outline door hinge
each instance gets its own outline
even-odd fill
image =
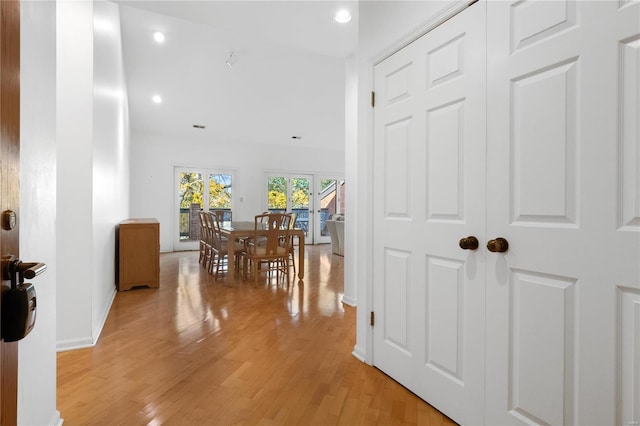
[[[374,107],[375,107],[375,93],[373,90],[371,93],[371,106]]]
[[[375,320],[374,313],[372,310],[370,313],[370,326],[372,326],[373,328]]]

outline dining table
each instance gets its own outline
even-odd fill
[[[260,230],[255,230],[255,223],[252,221],[232,221],[230,222],[223,222],[220,227],[221,234],[229,241],[233,241],[254,236],[256,232],[260,235]],[[298,277],[301,281],[304,277],[304,247],[305,233],[304,229],[294,228],[289,230],[290,234],[298,238]],[[232,244],[228,244],[228,263],[227,267],[229,271],[234,271],[235,266],[234,245]]]

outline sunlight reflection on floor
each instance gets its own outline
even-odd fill
[[[342,268],[336,268],[333,261],[334,255],[328,246],[320,246],[320,255],[311,260],[305,256],[305,281],[298,281],[292,270],[289,283],[272,279],[256,287],[238,277],[229,278],[226,271],[216,280],[198,262],[194,252],[185,252],[178,260],[178,270],[177,285],[175,289],[175,306],[174,325],[180,339],[186,343],[201,339],[204,335],[220,332],[233,313],[228,310],[228,303],[236,303],[246,297],[253,296],[253,292],[261,292],[263,296],[281,300],[281,306],[286,310],[289,324],[294,325],[318,315],[327,316],[344,313],[342,302],[342,285],[337,287],[332,284],[336,274],[343,274]],[[203,281],[207,281],[210,285],[203,285]]]

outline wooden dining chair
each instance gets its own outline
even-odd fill
[[[205,233],[205,227],[203,215],[203,211],[199,212],[200,229],[200,233],[199,256],[199,263],[203,263],[204,258],[205,260],[206,246],[204,231]]]
[[[293,267],[294,277],[296,273],[295,258],[295,251],[293,239],[294,237],[292,234],[288,236],[290,240],[289,242],[288,251],[290,259],[290,265]],[[297,213],[291,213],[290,215],[289,228],[290,230],[295,228],[296,226]]]
[[[199,256],[199,262],[206,268],[208,268],[208,263],[210,262],[212,254],[212,239],[211,235],[212,229],[209,225],[209,222],[207,216],[207,212],[203,211],[199,211],[200,229],[200,243],[199,247],[200,251]]]
[[[212,213],[218,218],[220,222],[231,221],[232,221],[232,212],[228,210],[212,210]]]
[[[209,264],[209,273],[214,274],[214,279],[217,279],[220,271],[225,263],[224,261],[227,257],[229,253],[229,244],[233,244],[233,254],[235,257],[235,261],[236,271],[238,271],[242,262],[241,262],[245,249],[244,244],[234,241],[230,242],[226,238],[222,236],[221,229],[222,222],[217,215],[208,212],[211,222],[213,231],[212,234],[212,260]],[[215,273],[214,270],[214,261],[215,263]]]
[[[281,275],[285,276],[289,283],[289,246],[291,241],[289,224],[291,216],[287,214],[277,213],[255,215],[254,224],[254,234],[245,240],[245,255],[248,261],[251,271],[250,275],[253,276],[255,285],[257,286],[259,274],[266,273],[268,277],[275,272],[277,281],[280,280]]]

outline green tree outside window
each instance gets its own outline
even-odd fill
[[[204,189],[203,176],[199,173],[180,173],[180,183],[179,187],[180,193],[180,208],[184,209],[189,208],[191,204],[196,203],[203,205]]]

